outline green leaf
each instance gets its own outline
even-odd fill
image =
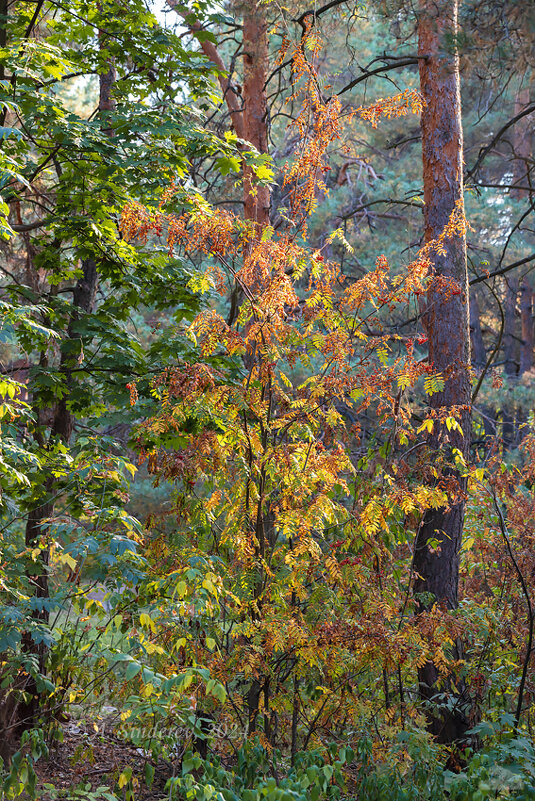
[[[239,173],[241,169],[241,165],[240,161],[237,157],[229,156],[222,156],[218,158],[216,163],[222,175],[225,176],[230,172]]]
[[[142,665],[137,662],[130,662],[127,667],[125,673],[125,677],[127,681],[132,680],[141,671]]]

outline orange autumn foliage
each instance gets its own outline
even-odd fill
[[[304,709],[304,698],[286,691],[290,675],[303,687],[311,674],[332,698],[309,694],[306,702],[313,720],[308,737],[321,739],[322,727],[333,713],[356,715],[361,703],[351,692],[355,674],[410,671],[431,658],[446,676],[453,666],[444,649],[458,634],[458,620],[438,608],[416,618],[407,599],[409,577],[396,576],[395,557],[407,547],[406,518],[446,505],[455,487],[432,486],[411,470],[405,450],[422,445],[413,422],[414,389],[420,380],[433,378],[433,367],[417,355],[414,338],[389,333],[384,325],[389,313],[425,292],[432,278],[430,255],[442,242],[428,243],[405,268],[393,272],[383,255],[361,279],[348,283],[335,263],[306,245],[307,220],[314,210],[318,185],[326,192],[327,151],[342,129],[338,99],[323,100],[312,63],[316,44],[305,39],[293,51],[295,79],[303,97],[302,111],[295,123],[301,138],[296,158],[285,166],[282,182],[290,191],[287,229],[261,229],[195,195],[179,217],[164,211],[176,188],[170,187],[157,211],[131,204],[123,210],[121,228],[125,239],[165,236],[170,250],[196,257],[202,265],[201,285],[226,293],[228,275],[240,287],[243,299],[237,320],[229,326],[215,300],[191,322],[188,333],[198,345],[200,361],[171,367],[153,384],[160,411],[139,428],[140,456],[155,477],[175,482],[178,489],[175,523],[182,545],[174,550],[160,542],[172,577],[187,571],[192,559],[201,560],[217,592],[198,612],[203,628],[218,646],[211,650],[185,626],[186,658],[205,663],[228,688],[230,703],[221,713],[227,724],[238,721],[252,732],[263,718],[262,736],[268,745],[288,736],[293,715]],[[377,416],[383,454],[362,447],[361,422],[367,412]],[[419,107],[409,95],[368,112],[370,121]],[[464,223],[459,211],[442,236],[454,236]],[[416,714],[416,707],[401,700],[396,715]],[[279,721],[279,733],[274,732],[273,716]]]

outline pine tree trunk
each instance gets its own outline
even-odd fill
[[[533,366],[534,333],[533,324],[533,291],[526,278],[524,278],[521,285],[520,294],[521,338],[519,375],[521,376],[527,371],[531,370]]]
[[[454,279],[458,292],[446,293],[433,282],[428,291],[424,322],[428,333],[430,362],[445,378],[444,390],[431,396],[430,405],[435,410],[457,407],[462,434],[456,431],[449,432],[436,418],[429,444],[437,468],[443,458],[445,465],[442,472],[456,479],[460,492],[448,508],[427,511],[416,538],[414,560],[415,579],[414,588],[421,610],[428,608],[435,602],[453,610],[458,606],[459,556],[463,528],[465,480],[450,464],[454,447],[467,459],[470,445],[471,410],[469,300],[465,236],[457,235],[446,240],[444,254],[433,256],[436,276]],[[420,85],[425,104],[421,120],[423,162],[425,238],[429,242],[441,234],[457,205],[463,202],[463,146],[458,55],[451,52],[451,42],[457,34],[457,2],[450,0],[421,0],[419,26]],[[455,694],[455,705],[440,715],[430,714],[430,728],[442,742],[450,742],[461,739],[468,726],[461,692],[454,692],[450,686],[450,695]],[[428,662],[419,672],[420,691],[424,698],[430,699],[445,687],[439,687],[437,668]]]
[[[244,138],[253,145],[261,153],[268,153],[266,80],[268,73],[268,55],[267,22],[265,15],[265,6],[260,4],[255,0],[250,0],[245,5],[243,11],[243,59],[244,71],[243,94],[243,124]],[[268,187],[254,186],[254,174],[251,168],[244,164],[244,213],[245,219],[254,221],[260,226],[269,224],[270,192]]]
[[[510,396],[512,388],[525,371],[531,368],[533,361],[533,324],[531,311],[532,301],[532,291],[526,278],[520,283],[518,276],[513,274],[505,278],[505,290],[504,313],[505,320],[503,352],[504,371],[508,381]],[[520,201],[530,195],[526,187],[529,185],[529,161],[531,154],[531,114],[519,120],[512,130],[512,181],[510,195],[513,200]],[[515,409],[512,397],[504,406],[502,413],[503,427],[502,436],[505,449],[517,447],[524,415],[521,409]],[[518,89],[515,96],[514,114],[519,114],[529,105],[530,99],[529,84]],[[520,314],[521,336],[520,343],[518,337],[517,302],[520,298]]]
[[[261,153],[268,153],[267,105],[266,86],[268,71],[268,53],[267,22],[265,14],[265,6],[255,0],[250,0],[243,5],[243,122],[244,138],[249,142]],[[244,163],[243,167],[244,219],[254,224],[255,234],[244,254],[245,261],[251,258],[255,241],[258,241],[264,227],[269,224],[270,204],[270,191],[268,187],[259,186],[251,167]],[[269,675],[260,675],[253,679],[246,695],[248,726],[249,733],[254,732],[258,721],[260,700],[263,692],[266,700],[269,681]],[[256,516],[255,537],[258,543],[258,559],[263,558],[269,514],[260,501]],[[263,571],[259,573],[255,590],[255,597],[259,596],[263,586],[264,578]],[[253,354],[245,359],[246,367],[251,370],[258,357]],[[236,313],[241,301],[240,294],[235,288]],[[269,735],[269,724],[264,734]],[[259,610],[262,602],[258,600],[257,603]],[[268,717],[264,716],[264,726]]]
[[[226,73],[225,65],[217,48],[213,43],[205,40],[201,42],[202,51],[221,71],[219,81],[234,129],[239,138],[249,143],[261,154],[268,152],[268,117],[266,87],[269,63],[266,8],[260,0],[237,0],[234,10],[243,17],[243,37],[242,41],[243,63],[243,85],[241,93],[244,104],[240,106],[238,90]],[[255,243],[270,220],[270,208],[271,196],[269,187],[259,186],[252,168],[243,161],[242,165],[243,173],[243,197],[244,219],[254,224],[254,231],[244,255],[245,261],[251,257]],[[259,713],[260,700],[263,691],[267,699],[269,676],[258,676],[252,680],[245,694],[249,734],[255,731]],[[167,0],[167,5],[183,16],[191,31],[199,31],[202,27],[180,0]],[[234,324],[244,296],[239,285],[236,281],[230,299],[230,308],[227,321],[229,325]],[[262,541],[269,530],[269,510],[263,510],[257,518],[255,536],[259,542],[259,552],[263,549]],[[243,357],[246,370],[253,370],[257,355],[248,353]],[[263,577],[259,577],[255,591],[259,591],[263,583]],[[247,144],[242,148],[247,151]]]
[[[518,365],[517,352],[518,341],[515,335],[516,329],[516,308],[518,293],[518,279],[512,276],[505,280],[504,284],[505,290],[505,296],[503,306],[504,320],[503,349],[504,371],[507,381],[507,387],[502,396],[502,436],[504,447],[508,450],[516,445],[515,428],[515,414],[512,393],[513,385],[517,378],[517,369]]]

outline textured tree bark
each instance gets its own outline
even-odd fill
[[[534,330],[533,325],[533,290],[525,278],[521,283],[520,295],[521,335],[522,339],[520,351],[520,358],[519,375],[521,376],[527,371],[531,370],[533,366]]]
[[[243,118],[244,138],[253,145],[261,153],[268,153],[267,107],[266,84],[268,72],[268,55],[267,22],[265,15],[265,6],[261,6],[256,0],[250,0],[245,5],[243,11],[243,59],[244,71],[243,94],[244,103],[243,110]],[[254,173],[250,167],[244,164],[244,219],[255,221],[260,226],[269,223],[270,197],[269,187],[254,186]]]
[[[205,55],[219,70],[218,81],[231,117],[232,125],[236,134],[240,138],[244,138],[242,104],[238,88],[231,80],[228,75],[226,67],[214,43],[205,39],[200,44],[202,50]],[[167,5],[187,20],[188,27],[194,32],[200,31],[203,27],[198,21],[191,18],[193,12],[180,0],[167,0]]]
[[[243,16],[243,38],[242,42],[243,58],[243,138],[257,149],[259,153],[268,153],[268,141],[266,84],[269,64],[266,10],[264,5],[256,0],[248,0],[239,6]],[[258,185],[253,169],[243,161],[243,185],[244,219],[253,224],[254,233],[244,254],[244,261],[250,259],[254,248],[265,226],[269,224],[270,210],[270,191],[268,187]],[[258,723],[260,700],[264,695],[264,733],[269,740],[269,674],[260,674],[252,680],[245,698],[247,707],[248,729],[250,734],[254,732]],[[258,556],[263,558],[266,536],[269,527],[269,510],[262,510],[260,503],[256,517],[255,537],[258,542]],[[239,287],[235,286],[232,295],[229,321],[234,320],[238,313],[242,294]],[[251,370],[259,358],[257,354],[247,354],[244,360],[247,368]],[[255,589],[255,598],[261,593],[264,577],[261,571]],[[258,608],[262,601],[257,600]]]
[[[267,25],[265,4],[257,0],[236,0],[235,11],[243,17],[242,49],[243,53],[243,82],[241,96],[228,75],[220,74],[219,81],[235,132],[244,142],[241,150],[246,152],[248,142],[261,154],[268,153],[268,116],[266,87],[269,63]],[[254,171],[244,160],[242,162],[244,219],[252,223],[253,233],[244,254],[244,260],[249,259],[265,225],[270,223],[270,189],[257,183]],[[269,675],[260,675],[252,680],[245,694],[244,702],[247,709],[249,734],[255,731],[259,715],[260,700],[263,692],[267,705],[269,682]],[[191,31],[201,30],[201,24],[192,18],[191,13],[181,0],[167,0],[167,4],[186,19]],[[231,294],[228,321],[230,326],[237,318],[243,297],[240,287],[236,281]],[[270,530],[269,511],[265,511],[256,517],[255,535],[262,553],[265,532]],[[204,40],[201,47],[206,56],[223,72],[227,72],[219,51],[213,43]],[[251,371],[258,358],[256,354],[245,354],[244,361],[246,369]],[[265,734],[269,737],[269,723],[264,715]],[[258,579],[256,591],[260,591],[264,577]]]
[[[455,479],[460,491],[448,507],[426,512],[416,538],[414,560],[415,579],[414,590],[422,612],[435,602],[454,610],[458,604],[459,555],[463,528],[465,480],[451,464],[453,447],[467,460],[470,446],[471,407],[469,300],[465,236],[457,235],[445,241],[445,252],[434,257],[436,277],[452,279],[456,287],[453,293],[443,291],[439,282],[433,281],[428,291],[424,320],[429,340],[429,362],[445,377],[444,390],[431,396],[431,408],[439,412],[456,406],[462,432],[448,432],[437,418],[428,444],[436,459],[435,466],[447,477]],[[421,0],[419,26],[420,85],[425,104],[421,119],[423,164],[425,238],[428,243],[441,234],[454,210],[463,200],[463,146],[458,55],[449,49],[457,33],[457,0]],[[455,705],[440,716],[433,712],[430,716],[430,728],[441,741],[450,742],[461,739],[468,726],[462,691],[456,693]],[[436,666],[428,662],[419,672],[420,692],[425,699],[432,699],[440,690]],[[445,689],[452,695],[451,687]]]
[[[505,294],[503,306],[504,322],[503,349],[504,372],[507,379],[507,389],[502,395],[502,436],[504,447],[509,449],[515,446],[515,421],[514,406],[511,393],[513,383],[517,378],[518,359],[517,350],[518,342],[515,335],[516,329],[516,309],[518,293],[518,280],[514,275],[504,280],[504,288]]]

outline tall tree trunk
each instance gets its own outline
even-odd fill
[[[211,41],[204,40],[200,43],[202,51],[220,71],[218,78],[234,129],[239,138],[251,144],[261,153],[268,153],[268,116],[266,86],[269,62],[267,24],[265,5],[257,0],[241,1],[237,3],[237,12],[243,14],[243,86],[241,93],[243,102],[240,101],[238,88],[234,85],[217,48]],[[269,187],[258,186],[255,182],[254,170],[244,162],[242,166],[243,174],[243,191],[244,219],[255,223],[259,233],[264,225],[269,224],[271,195]],[[192,32],[200,31],[203,27],[181,0],[167,0],[167,5],[183,16]],[[235,284],[230,298],[229,325],[234,322],[239,312],[242,296],[239,286]],[[252,242],[248,252],[252,250]]]
[[[512,275],[505,282],[505,293],[504,311],[505,321],[503,354],[505,375],[507,376],[510,396],[512,386],[533,363],[533,330],[532,307],[533,293],[527,277],[519,281],[518,276]],[[510,193],[512,200],[521,201],[529,196],[529,162],[531,154],[531,143],[532,121],[531,115],[527,115],[519,120],[512,130],[512,180]],[[515,409],[512,397],[505,405],[502,414],[504,447],[508,449],[517,445],[524,414],[521,409]],[[520,114],[530,103],[530,81],[516,91],[514,111],[515,115]],[[517,302],[520,297],[520,314],[521,336],[519,343],[518,338]]]
[[[516,308],[518,293],[518,279],[515,277],[509,277],[504,282],[504,289],[505,293],[504,302],[504,340],[503,351],[504,371],[506,376],[510,379],[516,376],[517,370],[516,343],[517,341],[515,336]]]
[[[532,151],[531,142],[533,127],[533,118],[531,114],[518,121],[513,130],[513,179],[511,187],[511,198],[518,200],[530,198],[529,181],[530,160]],[[521,335],[518,378],[533,368],[534,331],[533,324],[533,290],[529,280],[525,275],[520,284],[520,313]],[[532,81],[530,78],[527,84],[518,90],[515,97],[515,115],[520,113],[530,104],[530,92]],[[525,428],[527,410],[518,408],[518,427],[517,443]]]
[[[512,394],[513,384],[517,378],[518,361],[517,356],[517,349],[518,341],[515,335],[516,329],[516,308],[518,293],[518,280],[515,276],[511,276],[504,281],[505,294],[503,307],[504,319],[503,352],[504,370],[507,381],[506,391],[502,394],[502,437],[505,449],[509,449],[515,446],[515,415]]]
[[[520,352],[520,356],[519,375],[521,376],[527,371],[531,370],[533,366],[534,333],[533,322],[533,290],[525,277],[521,283],[520,294],[521,337],[522,337]]]
[[[244,138],[248,141],[261,153],[268,153],[267,107],[266,84],[268,72],[268,55],[267,22],[265,15],[265,6],[260,4],[255,0],[250,0],[244,5],[243,16],[243,59],[244,71],[243,94],[244,103],[243,110],[243,120]],[[254,186],[254,173],[251,167],[244,165],[244,219],[255,221],[259,227],[269,223],[270,191],[268,187]]]
[[[530,197],[529,187],[529,176],[531,152],[531,139],[533,123],[532,115],[527,115],[518,121],[513,130],[513,177],[510,194],[513,199],[520,201]],[[524,277],[520,283],[520,313],[521,339],[519,349],[518,374],[519,378],[533,366],[533,318],[532,314],[533,296],[533,291],[528,278]],[[517,90],[515,97],[515,115],[521,113],[530,103],[531,78]],[[515,444],[518,444],[518,436],[522,424],[526,416],[522,409],[518,409],[517,433]]]
[[[53,412],[49,438],[50,445],[58,436],[64,444],[68,444],[73,431],[74,417],[68,406],[69,394],[73,381],[72,369],[75,365],[69,343],[78,338],[76,325],[81,316],[93,312],[98,284],[98,269],[94,259],[84,259],[82,263],[82,275],[78,280],[73,291],[73,298],[66,335],[66,347],[62,347],[59,370],[63,375],[67,391],[57,403]],[[41,497],[28,514],[25,535],[26,548],[42,547],[39,560],[32,564],[29,574],[30,583],[35,587],[34,597],[45,601],[49,597],[48,580],[49,549],[46,543],[46,521],[54,514],[53,492],[54,486],[52,478],[47,478],[43,481]],[[39,695],[35,678],[28,677],[25,688],[28,700],[21,704],[17,713],[17,725],[12,728],[12,734],[15,738],[24,730],[35,726],[39,712]],[[99,113],[113,111],[115,105],[111,92],[115,79],[115,70],[112,63],[109,70],[100,76]],[[46,650],[42,644],[36,645],[27,631],[22,637],[22,646],[25,651],[37,656],[40,673],[45,671]],[[49,617],[45,607],[35,612],[34,619],[46,623]],[[102,128],[108,136],[112,136],[111,128]]]
[[[421,119],[423,163],[425,237],[427,242],[436,239],[443,231],[454,211],[463,200],[463,146],[458,55],[449,49],[458,32],[456,0],[421,0],[419,19],[420,85],[425,104]],[[459,292],[444,294],[439,282],[432,282],[428,292],[424,321],[428,332],[430,364],[445,377],[444,390],[431,396],[431,408],[437,410],[456,407],[462,432],[450,431],[436,419],[429,444],[439,463],[443,459],[451,462],[452,449],[456,447],[467,460],[470,446],[471,415],[469,300],[465,235],[457,235],[445,241],[444,253],[434,256],[435,275],[454,280]],[[428,510],[416,537],[414,560],[415,579],[414,588],[422,611],[435,602],[454,610],[458,604],[459,556],[463,528],[465,503],[462,496],[466,482],[455,468],[446,463],[442,472],[456,479],[460,492],[447,508]],[[439,716],[432,714],[429,727],[442,741],[451,742],[461,738],[468,726],[461,694],[457,693],[456,703]],[[428,663],[418,672],[422,697],[430,699],[441,689],[438,685],[438,671],[434,664]]]
[[[239,88],[233,83],[222,58],[215,44],[204,38],[200,43],[203,54],[218,68],[218,81],[231,118],[232,126],[238,138],[245,138],[243,123],[243,111]],[[194,14],[182,0],[167,0],[167,5],[183,17],[190,30],[194,33],[202,30],[202,24],[194,18]]]
[[[265,15],[265,6],[256,0],[249,0],[243,4],[243,122],[244,138],[261,153],[268,153],[267,105],[266,86],[268,71],[268,52],[267,21]],[[243,176],[244,219],[254,224],[255,234],[244,254],[244,260],[250,259],[255,245],[269,221],[270,203],[270,189],[257,184],[253,169],[244,162]],[[253,679],[246,695],[249,734],[255,731],[258,717],[260,700],[263,692],[265,703],[264,723],[266,736],[269,736],[268,701],[269,675],[261,675]],[[256,516],[255,535],[258,545],[258,558],[263,560],[269,511],[260,507]],[[241,299],[239,290],[236,286],[233,293],[231,314],[237,314]],[[260,595],[265,580],[261,569],[256,579],[255,598]],[[252,370],[259,357],[253,354],[250,359],[246,356],[246,367]],[[256,606],[262,606],[259,598]]]
[[[238,99],[239,95],[228,74],[219,74],[219,81],[231,118],[233,128],[239,137],[249,143],[262,154],[268,152],[268,117],[266,87],[269,63],[266,10],[265,4],[258,0],[238,0],[235,10],[243,15],[243,72],[242,105]],[[253,168],[242,161],[244,219],[254,224],[254,233],[244,254],[244,260],[249,259],[265,225],[270,223],[270,189],[257,184]],[[264,693],[266,713],[263,720],[267,721],[267,705],[269,694],[269,676],[265,675],[253,679],[245,695],[249,732],[253,732],[257,724],[260,700]],[[194,32],[201,29],[201,24],[195,19],[181,0],[167,0],[167,4],[184,17],[190,29]],[[237,318],[242,300],[242,291],[236,282],[231,293],[228,325],[232,324]],[[211,41],[201,41],[202,52],[222,71],[226,69],[218,49]],[[262,542],[270,528],[269,519],[269,510],[264,510],[257,520],[255,535],[259,541],[259,551],[262,552]],[[257,358],[256,354],[245,354],[244,361],[247,370],[252,370]],[[260,592],[263,584],[263,576],[258,576],[254,593]],[[265,724],[266,733],[269,737],[269,724]]]

